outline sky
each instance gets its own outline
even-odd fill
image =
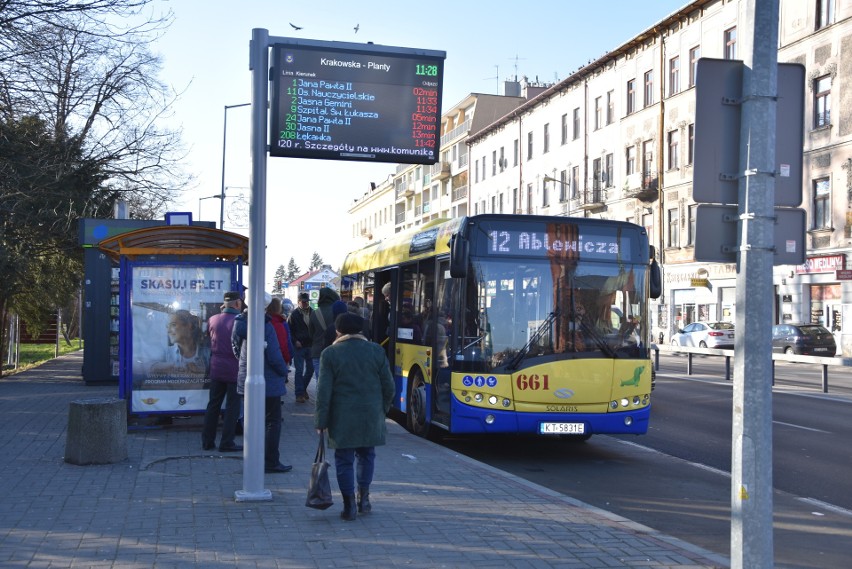
[[[446,51],[442,110],[450,109],[470,93],[497,94],[502,81],[518,76],[551,83],[565,78],[573,71],[617,47],[689,3],[685,0],[596,0],[547,0],[468,2],[437,0],[421,3],[402,0],[323,1],[247,0],[154,0],[153,9],[173,11],[175,20],[164,36],[149,45],[162,59],[161,81],[181,95],[174,108],[173,127],[181,129],[188,156],[185,168],[196,176],[194,187],[182,189],[174,211],[192,211],[194,219],[219,222],[221,184],[226,188],[224,229],[249,236],[248,209],[250,198],[250,107],[224,108],[250,102],[249,42],[254,28],[268,29],[269,36],[362,43]],[[396,164],[269,157],[267,163],[265,288],[269,291],[275,270],[292,259],[305,272],[315,251],[336,271],[347,253],[358,245],[352,241],[348,208],[375,182],[382,182],[395,170]]]

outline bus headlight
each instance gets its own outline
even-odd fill
[[[633,422],[633,420],[631,416],[628,416],[624,418],[624,422],[625,426],[631,426]]]
[[[640,404],[640,398],[638,395],[633,397],[633,405],[636,406]]]
[[[498,397],[494,395],[490,395],[488,400],[491,405],[496,405],[498,402]]]
[[[622,407],[627,407],[629,404],[629,400],[626,398],[622,398],[620,402]]]
[[[490,414],[486,416],[485,419],[486,424],[490,425],[494,423],[495,419],[494,415],[490,415]]]
[[[483,397],[482,393],[476,393],[474,397],[474,400],[481,403],[483,401]]]
[[[618,402],[616,401],[611,401],[610,406],[610,408],[614,410],[618,408]]]
[[[511,401],[510,400],[506,398],[507,399],[503,399],[502,403],[503,407],[508,407],[511,405]]]

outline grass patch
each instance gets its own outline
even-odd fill
[[[54,358],[56,354],[56,344],[21,344],[19,354],[18,365],[17,369],[4,363],[3,368],[4,375],[8,375],[26,370],[37,366]],[[74,338],[70,345],[62,339],[59,344],[59,356],[80,350],[83,343]]]

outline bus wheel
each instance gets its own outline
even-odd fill
[[[429,425],[427,417],[427,396],[426,391],[428,387],[420,370],[416,368],[409,374],[409,386],[408,401],[406,417],[407,427],[409,431],[421,437],[427,437],[429,433]]]

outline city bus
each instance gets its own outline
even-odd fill
[[[433,221],[348,254],[341,270],[342,297],[364,302],[373,340],[385,347],[396,385],[395,409],[403,414],[407,428],[416,435],[467,434],[525,434],[558,435],[585,440],[594,434],[647,432],[653,379],[647,303],[661,294],[661,274],[645,229],[629,222],[586,218],[490,214]]]

